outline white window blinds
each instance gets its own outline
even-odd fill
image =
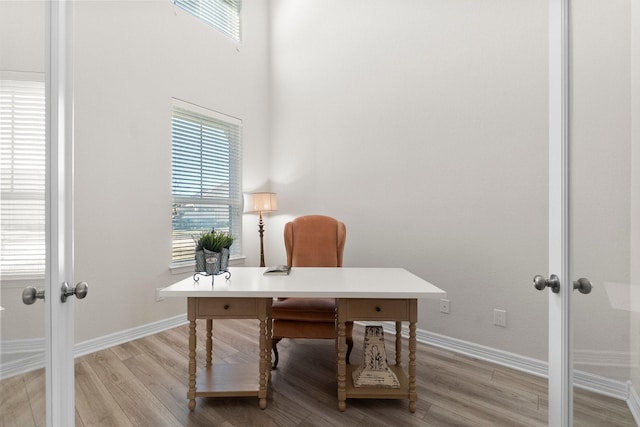
[[[237,41],[241,40],[240,22],[241,0],[172,0],[176,5],[207,23],[226,35]]]
[[[44,82],[8,80],[0,80],[0,275],[4,278],[22,278],[43,277],[45,270],[45,139],[46,111]]]
[[[230,249],[232,255],[241,255],[242,207],[241,176],[241,122],[237,119],[194,106],[185,106],[174,103],[172,118],[172,191],[173,199],[172,214],[173,234],[172,261],[173,265],[194,261],[194,240],[203,232],[212,230],[230,232],[234,238],[234,242]]]

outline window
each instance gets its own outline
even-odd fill
[[[240,25],[240,20],[241,0],[172,0],[176,5],[207,23],[226,35],[239,42],[241,40]]]
[[[180,101],[175,100],[172,115],[172,194],[173,198],[172,215],[173,234],[172,257],[172,266],[194,261],[194,241],[201,233],[213,229],[231,233],[235,239],[231,249],[231,256],[241,255],[242,205],[241,176],[241,121],[237,119]]]
[[[46,243],[45,238],[45,134],[46,118],[45,89],[44,82],[24,81],[2,79],[0,83],[0,275],[4,278],[26,278],[43,277],[45,272]]]

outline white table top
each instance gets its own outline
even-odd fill
[[[402,268],[329,268],[293,267],[289,275],[264,276],[265,267],[230,267],[231,277],[227,281],[223,275],[215,276],[212,288],[212,277],[200,276],[197,283],[190,277],[161,290],[159,296],[166,297],[319,297],[344,298],[380,298],[384,299],[427,298],[441,298],[446,296],[446,292]]]

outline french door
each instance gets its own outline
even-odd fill
[[[3,211],[3,244],[11,248],[12,257],[3,258],[2,302],[3,346],[9,347],[2,361],[2,383],[3,405],[9,400],[3,420],[12,425],[74,426],[74,328],[73,315],[74,296],[83,297],[87,292],[86,284],[75,287],[73,269],[73,92],[71,51],[72,3],[63,1],[41,1],[31,2],[7,1],[0,4],[3,27],[11,32],[2,44],[2,85],[12,90],[3,90],[3,112],[12,117],[3,121],[3,129],[9,129],[7,146],[3,141],[3,168],[11,164],[11,183],[3,183],[3,203],[5,207],[18,206],[12,211]],[[18,225],[15,217],[28,218]],[[34,261],[35,251],[43,257]]]
[[[635,203],[630,180],[634,166],[632,159],[632,77],[631,1],[602,2],[587,0],[549,0],[549,276],[535,278],[536,288],[549,287],[549,426],[568,426],[589,422],[574,402],[574,386],[624,399],[626,383],[630,379],[633,336],[631,332],[631,272],[633,264],[630,237],[638,222],[631,217],[631,205]]]

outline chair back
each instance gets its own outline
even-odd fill
[[[285,224],[284,233],[285,246],[287,255],[287,262],[289,266],[298,267],[342,267],[343,254],[346,237],[346,228],[345,224],[331,217],[320,215],[308,215],[299,217]]]

